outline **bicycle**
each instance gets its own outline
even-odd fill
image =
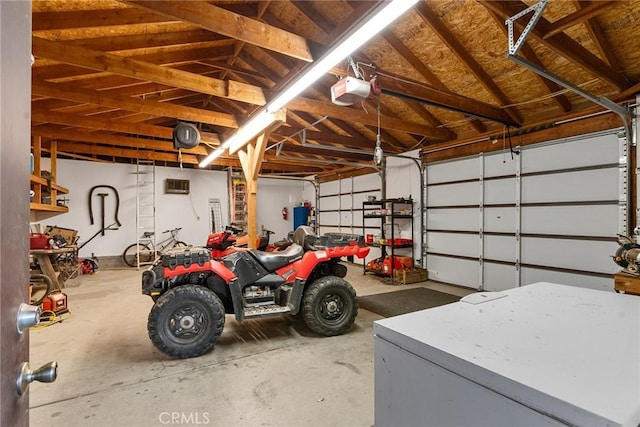
[[[163,231],[163,234],[170,233],[170,236],[155,245],[153,238],[154,232],[144,232],[142,236],[143,241],[129,245],[124,251],[122,257],[125,264],[131,267],[138,267],[139,265],[150,264],[159,256],[174,248],[183,248],[189,246],[181,241],[177,240],[177,235],[181,227]]]

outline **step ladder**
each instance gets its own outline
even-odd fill
[[[145,245],[150,246],[152,251],[156,244],[155,216],[155,164],[153,160],[138,159],[137,161],[135,174],[136,178],[136,239],[138,246],[137,268],[139,269],[141,265],[140,260],[140,250]]]
[[[221,232],[224,228],[222,221],[222,217],[221,204],[220,199],[216,198],[212,198],[208,200],[209,208],[209,217],[210,233]]]

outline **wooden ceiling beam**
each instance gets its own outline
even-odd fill
[[[82,144],[76,142],[58,141],[58,150],[70,153],[78,153],[86,155],[96,155],[112,157],[117,157],[135,159],[142,159],[166,162],[178,163],[181,161],[185,164],[197,165],[200,162],[196,156],[189,154],[183,154],[179,159],[178,152],[171,153],[140,149],[124,148]]]
[[[181,70],[187,72],[204,76],[211,74],[211,70],[202,65],[192,63],[203,59],[216,61],[224,59],[232,53],[233,47],[229,45],[208,49],[199,49],[198,53],[190,57],[188,53],[174,52],[158,53],[146,55],[131,56],[130,58],[137,59],[146,58],[155,65],[164,65],[173,64],[172,69]],[[139,83],[139,79],[129,76],[114,75],[110,73],[92,70],[79,66],[64,64],[59,64],[38,66],[36,61],[36,65],[32,69],[32,76],[37,79],[41,80],[60,81],[78,80],[85,81],[94,81],[106,78],[110,78],[129,79],[130,84]]]
[[[629,87],[629,82],[623,74],[615,70],[610,66],[567,35],[563,33],[556,34],[555,36],[545,39],[544,35],[548,33],[551,25],[545,18],[541,17],[531,32],[530,36],[550,49],[589,72],[591,74],[603,80],[619,90],[623,90]],[[528,7],[528,5],[518,0],[512,1],[478,0],[481,4],[497,13],[501,18],[505,19],[515,15]],[[523,27],[523,22],[516,21],[515,26],[521,31]]]
[[[78,47],[69,46],[59,42],[33,37],[32,42],[33,54],[38,57],[42,57],[70,64],[144,80],[165,84],[212,95],[263,106],[266,102],[261,88],[234,81],[225,81],[152,64],[146,62],[111,54]]]
[[[299,97],[291,101],[286,107],[292,110],[303,111],[313,114],[326,115],[337,119],[360,123],[371,126],[377,126],[377,119],[375,114],[367,114],[354,108],[344,107],[338,106],[330,103]],[[420,124],[406,121],[385,116],[380,116],[380,122],[382,127],[399,131],[426,136],[436,139],[445,140],[455,138],[455,134],[445,129],[434,128]]]
[[[227,39],[226,37],[200,28],[194,30],[124,35],[120,36],[108,36],[97,38],[92,38],[68,40],[64,41],[65,44],[104,52],[124,51],[136,49],[145,49],[164,48],[174,46],[189,46],[202,43],[218,41]]]
[[[32,121],[85,128],[88,129],[117,132],[147,136],[172,140],[173,136],[173,129],[168,127],[151,125],[143,123],[138,123],[91,116],[87,117],[78,115],[48,111],[41,111],[36,109],[31,112]],[[201,134],[202,141],[208,143],[216,145],[220,144],[218,136],[210,133]]]
[[[79,89],[69,84],[58,84],[35,81],[32,84],[32,92],[39,95],[63,99],[74,102],[85,103],[122,109],[137,112],[192,121],[233,128],[238,128],[236,118],[229,114],[158,102],[142,100],[134,97],[112,96],[99,92],[83,89]]]
[[[417,82],[411,83],[405,80],[403,81],[397,79],[389,78],[384,75],[379,75],[379,80],[383,93],[396,94],[396,96],[404,97],[433,106],[466,113],[467,114],[505,124],[509,124],[513,126],[519,126],[521,122],[514,121],[503,109],[475,100],[447,92],[443,92]]]
[[[160,16],[138,8],[126,8],[113,11],[115,9],[66,11],[62,12],[34,12],[32,15],[32,31],[46,31],[97,27],[123,25],[150,24],[175,20]]]
[[[552,98],[564,112],[568,112],[572,110],[572,106],[567,96],[562,93],[561,92],[565,89],[556,83],[536,73],[533,73],[540,82],[546,87],[550,94],[557,94]],[[545,68],[538,56],[530,44],[524,43],[521,48],[521,52],[522,56],[542,68]],[[494,20],[496,24],[506,37],[508,37],[508,30],[503,20],[502,20],[491,10],[487,9],[488,12]]]
[[[591,18],[584,23],[592,39],[596,45],[601,55],[614,70],[620,70],[621,68],[620,64],[617,58],[615,57],[607,39],[598,22],[595,18]],[[589,6],[590,2],[582,0],[573,1],[577,8],[583,8]]]
[[[547,33],[542,37],[546,39],[564,31],[582,22],[595,17],[603,12],[615,4],[615,2],[601,1],[592,3],[585,7],[550,24]]]
[[[439,90],[445,92],[452,93],[437,76],[433,73],[429,67],[425,64],[397,37],[388,28],[382,32],[382,36],[393,48],[399,54],[421,75],[428,81],[430,85]],[[419,114],[433,126],[443,126],[442,122],[436,117],[428,111],[422,107],[414,108],[417,107],[414,103],[409,102],[409,104],[414,111],[419,111]],[[484,129],[485,127],[480,120],[473,116],[463,115],[471,120],[468,120],[472,126],[477,129]]]
[[[498,101],[500,105],[505,106],[512,105],[513,103],[500,88],[493,79],[471,55],[465,48],[459,40],[446,26],[438,17],[432,9],[424,2],[420,2],[413,8],[458,58],[475,77],[478,81],[492,97]],[[505,107],[505,111],[510,117],[512,122],[520,125],[523,121],[523,117],[515,107]]]
[[[129,148],[150,149],[161,151],[178,152],[173,147],[173,143],[168,141],[150,139],[118,135],[101,132],[92,132],[82,131],[78,129],[62,129],[50,126],[32,126],[32,135],[40,136],[44,138],[55,140],[65,140],[81,142],[120,146]],[[197,146],[197,147],[181,150],[186,153],[195,154],[204,156],[208,154],[205,146]]]
[[[305,39],[297,35],[208,3],[203,1],[177,1],[131,0],[126,2],[151,10],[168,17],[197,25],[210,31],[254,45],[290,56],[310,63],[313,59]]]

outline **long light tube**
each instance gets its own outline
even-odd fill
[[[201,168],[205,167],[226,150],[233,144],[244,144],[272,123],[274,119],[274,113],[282,108],[322,76],[328,72],[340,61],[359,48],[376,34],[412,7],[418,0],[392,0],[385,6],[350,35],[342,41],[320,60],[305,72],[294,82],[269,103],[258,115],[253,118],[199,164]]]

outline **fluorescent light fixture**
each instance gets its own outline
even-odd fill
[[[199,165],[201,168],[205,167],[225,151],[234,145],[242,144],[254,137],[271,124],[274,120],[274,115],[265,109],[260,112],[246,123],[219,147],[201,161]]]
[[[233,144],[236,151],[267,127],[274,121],[274,113],[284,107],[294,98],[329,71],[340,61],[359,48],[376,34],[412,7],[418,0],[392,0],[351,34],[343,40],[321,59],[302,74],[299,78],[276,97],[256,116],[244,125],[233,135],[199,164],[201,168],[205,167]]]
[[[294,83],[286,89],[267,105],[267,110],[274,111],[283,107],[304,90],[329,71],[338,63],[360,47],[371,38],[413,6],[419,0],[393,0],[334,48],[318,62],[316,63],[307,71]]]

